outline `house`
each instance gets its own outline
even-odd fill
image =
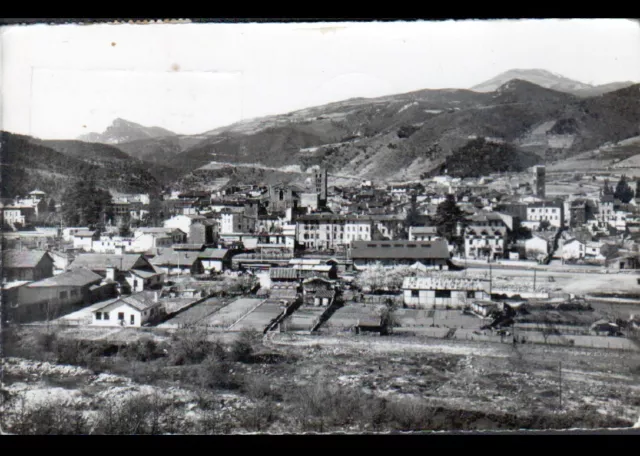
[[[317,277],[315,276],[331,279],[337,279],[338,263],[335,259],[317,258],[294,258],[289,260],[289,264],[292,269],[298,272],[298,277],[300,278]]]
[[[73,236],[80,231],[89,231],[89,227],[85,226],[68,226],[70,227],[63,228],[62,231],[62,238],[64,241],[69,242],[73,241]]]
[[[126,297],[118,298],[94,310],[92,324],[96,326],[112,326],[141,327],[158,319],[161,315],[161,304],[159,300],[158,292],[143,291]]]
[[[493,311],[498,309],[498,304],[491,301],[476,300],[472,301],[470,306],[472,311],[478,315],[484,317],[488,317]]]
[[[4,223],[8,225],[13,226],[17,223],[24,226],[26,221],[25,216],[22,212],[21,207],[17,207],[12,205],[2,205],[3,219]]]
[[[53,276],[54,261],[47,251],[39,250],[5,250],[3,253],[3,259],[2,268],[3,280],[10,281],[20,280],[25,281],[35,281],[47,278]]]
[[[93,242],[99,240],[100,236],[98,232],[94,230],[81,230],[74,233],[72,240],[73,240],[73,249],[81,249],[87,252],[92,251],[93,247]]]
[[[173,244],[184,243],[187,239],[186,233],[177,228],[167,227],[138,227],[134,232],[134,241],[138,247],[142,249],[141,251],[147,251],[156,248],[169,246]],[[168,237],[169,241],[165,241]]]
[[[620,335],[620,327],[616,324],[609,321],[605,319],[602,319],[595,322],[591,325],[590,330],[597,335],[611,336]]]
[[[431,241],[440,238],[438,234],[436,226],[428,226],[414,227],[412,225],[409,229],[409,241]]]
[[[116,296],[116,288],[114,282],[109,283],[103,282],[103,277],[85,268],[79,268],[51,277],[26,284],[18,288],[17,296],[14,301],[9,303],[8,311],[12,320],[23,322],[42,320],[50,320],[95,302]]]
[[[487,213],[489,214],[480,214],[470,217],[469,225],[465,227],[464,233],[465,251],[466,258],[493,260],[504,257],[506,251],[506,247],[508,235],[508,230],[501,216],[497,214]]]
[[[571,239],[564,242],[562,246],[562,260],[567,261],[577,260],[585,258],[586,252],[586,243],[581,242],[577,239]]]
[[[254,231],[257,223],[257,215],[253,217],[246,215],[244,207],[226,207],[220,211],[220,234],[224,235],[238,233],[250,233]]]
[[[230,250],[226,249],[220,249],[208,248],[198,254],[201,261],[204,271],[208,273],[215,272],[221,272],[231,268],[231,259]]]
[[[195,243],[199,244],[212,245],[216,243],[219,237],[220,231],[220,221],[216,218],[209,218],[202,220],[194,220],[189,228],[190,229],[188,237],[190,243]]]
[[[298,295],[298,286],[297,282],[275,282],[270,285],[269,294],[271,298],[280,300],[293,301],[297,299]]]
[[[463,307],[474,300],[489,301],[490,297],[489,293],[490,285],[489,281],[460,278],[418,277],[408,277],[404,279],[402,286],[405,306],[413,308],[432,308],[449,306],[456,307]]]
[[[559,228],[564,224],[563,214],[564,208],[562,204],[543,202],[533,203],[528,205],[527,210],[527,216],[526,220],[536,222],[548,221],[550,225]]]
[[[447,242],[442,239],[431,241],[357,241],[352,243],[349,254],[356,268],[365,268],[379,263],[385,266],[412,265],[418,262],[431,269],[447,270],[450,255]]]
[[[201,215],[192,214],[186,215],[182,214],[180,215],[176,215],[164,221],[163,224],[165,228],[171,228],[178,229],[183,232],[185,236],[189,234],[192,223],[196,222],[200,222],[206,219],[205,217]]]
[[[595,242],[587,242],[585,248],[585,259],[589,259],[599,261],[603,261],[607,258],[601,254],[601,250],[604,244],[601,242]]]
[[[53,265],[54,267],[53,274],[57,275],[65,272],[75,257],[69,252],[49,251],[49,254],[53,260]]]
[[[269,269],[269,277],[273,288],[276,283],[296,283],[296,285],[299,280],[299,275],[298,270],[288,267],[273,267]]]
[[[540,256],[548,257],[550,249],[549,241],[543,237],[534,235],[531,238],[524,241],[525,251],[526,258],[535,260]]]
[[[328,306],[332,305],[336,297],[335,281],[326,279],[321,277],[314,277],[302,280],[303,296],[303,303],[307,305],[320,306],[328,307]]]
[[[170,249],[163,249],[151,260],[151,264],[167,275],[204,274],[205,270],[200,256],[201,252],[177,251]]]
[[[107,279],[118,283],[121,293],[128,293],[157,288],[161,286],[164,280],[164,275],[162,271],[158,271],[154,267],[143,255],[137,254],[79,254],[69,267],[72,270],[81,267],[86,268],[98,274]]]
[[[300,196],[305,191],[296,185],[278,184],[269,187],[267,204],[269,211],[281,211],[299,206],[300,201]]]

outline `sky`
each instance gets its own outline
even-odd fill
[[[88,132],[101,132],[117,117],[149,126],[159,126],[181,134],[197,134],[249,118],[281,113],[356,97],[375,97],[429,88],[469,88],[512,68],[542,68],[585,83],[600,84],[617,81],[640,81],[640,24],[629,20],[544,20],[531,20],[335,23],[154,24],[150,25],[120,24],[7,26],[0,29],[0,88],[1,92],[0,129],[47,139],[71,139]]]

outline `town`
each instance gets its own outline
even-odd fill
[[[637,24],[627,20],[355,22],[331,27],[303,23],[243,24],[107,24],[2,28],[4,116],[0,128],[0,279],[0,432],[23,435],[401,433],[602,430],[635,433],[640,429],[640,91],[637,69]]]

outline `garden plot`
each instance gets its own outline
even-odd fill
[[[199,303],[188,309],[179,313],[167,321],[157,326],[160,328],[175,328],[186,327],[198,324],[207,317],[218,311],[222,308],[227,305],[227,302],[217,298],[210,298],[200,303]]]
[[[199,326],[206,326],[210,328],[222,329],[226,330],[233,325],[239,320],[250,312],[263,302],[263,300],[259,299],[240,298],[230,303],[209,317],[204,319],[200,322]]]
[[[412,309],[395,309],[392,314],[396,327],[406,328],[427,327],[434,325],[442,327],[471,328],[479,328],[487,322],[475,316],[463,314],[458,310],[434,310]]]
[[[305,306],[301,306],[291,315],[285,320],[284,326],[286,331],[311,331],[317,323],[326,310],[326,308]]]
[[[330,330],[347,330],[363,322],[375,321],[379,318],[381,314],[386,308],[386,306],[382,305],[357,304],[353,303],[337,309],[331,316],[328,321],[323,324],[323,328]]]
[[[233,326],[229,328],[235,331],[250,330],[256,330],[262,332],[276,320],[284,311],[283,307],[280,301],[266,300],[256,308],[243,318],[236,322]]]

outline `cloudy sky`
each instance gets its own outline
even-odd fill
[[[179,133],[195,134],[251,117],[288,112],[297,109],[355,97],[373,97],[427,88],[468,88],[511,68],[542,68],[582,82],[597,84],[626,80],[640,81],[640,24],[626,20],[535,20],[527,21],[466,21],[370,23],[200,24],[15,26],[2,28],[1,68],[2,108],[1,129],[44,138],[73,138],[90,131],[101,132],[117,117],[148,125],[160,126]]]

